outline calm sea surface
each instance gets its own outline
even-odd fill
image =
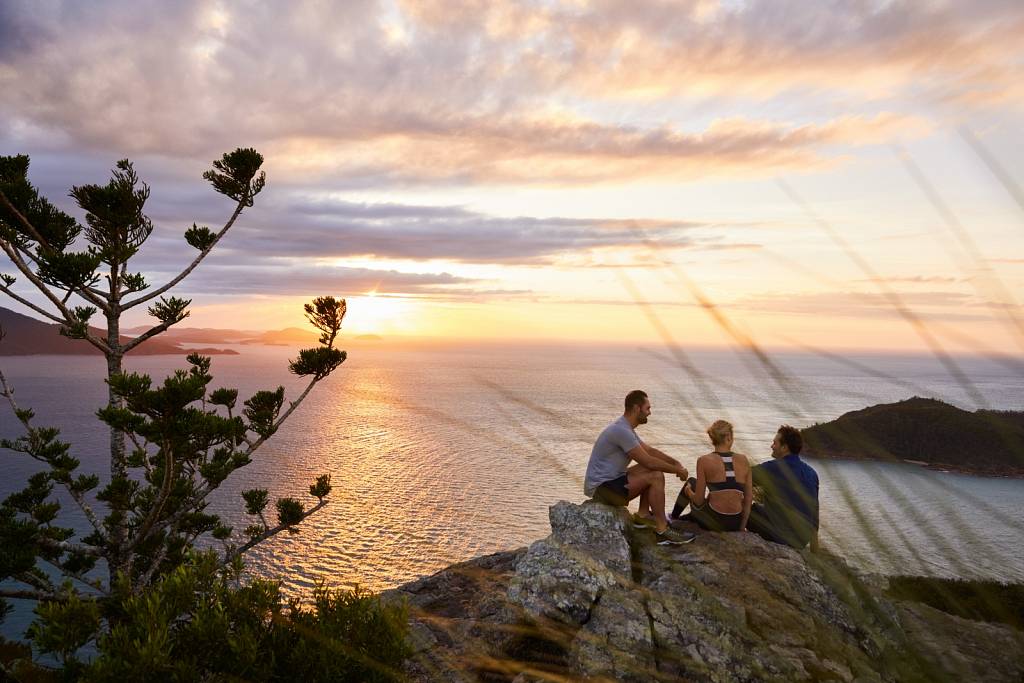
[[[310,519],[296,535],[282,534],[248,555],[254,573],[282,578],[290,591],[304,591],[322,577],[335,585],[357,584],[374,589],[388,588],[477,555],[523,546],[548,534],[547,507],[559,500],[582,501],[582,477],[594,437],[621,412],[621,398],[632,388],[643,388],[652,396],[653,414],[640,436],[692,466],[697,456],[709,450],[702,428],[720,416],[737,425],[737,450],[767,460],[772,435],[781,422],[802,426],[832,419],[847,411],[918,394],[939,397],[971,410],[978,405],[933,359],[904,356],[859,357],[867,371],[809,355],[776,355],[786,377],[776,382],[749,359],[727,351],[692,351],[685,357],[705,374],[698,381],[664,351],[633,348],[470,346],[410,350],[366,345],[353,348],[341,369],[318,387],[280,432],[222,487],[212,506],[240,530],[248,523],[238,492],[252,486],[309,500],[307,487],[318,473],[331,472],[335,489],[328,507]],[[822,480],[823,541],[855,563],[875,571],[1024,580],[1024,481],[930,472],[911,465],[812,461]],[[105,435],[92,414],[105,400],[100,358],[49,357],[0,357],[21,406],[37,410],[37,424],[55,424],[71,437],[84,470],[105,473]],[[237,347],[242,355],[214,357],[215,386],[239,387],[243,396],[282,384],[293,398],[303,384],[285,371],[292,350],[266,347]],[[1024,372],[975,358],[961,363],[988,407],[1024,410]],[[5,451],[0,496],[18,489],[34,467],[21,456]],[[185,363],[173,356],[130,359],[129,368],[162,376]],[[6,405],[0,411],[0,434],[17,435],[18,427]],[[82,525],[81,518],[69,513],[71,524]]]

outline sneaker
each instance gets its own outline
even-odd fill
[[[669,527],[675,530],[683,531],[687,529],[687,525],[691,522],[691,520],[682,518],[671,518],[671,516],[668,520]]]
[[[632,516],[632,521],[633,527],[638,529],[649,528],[656,528],[656,521],[651,517],[642,516],[642,515],[634,513]]]
[[[697,538],[695,534],[688,532],[678,531],[671,528],[666,528],[666,530],[660,533],[656,532],[656,541],[657,545],[678,545],[690,543]]]

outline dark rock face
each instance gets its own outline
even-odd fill
[[[651,530],[633,530],[624,510],[589,502],[580,506],[561,502],[551,508],[552,535],[527,549],[496,554],[458,565],[390,592],[388,598],[406,597],[411,607],[412,638],[418,650],[408,669],[413,680],[466,681],[787,681],[1020,680],[1024,673],[1024,634],[1006,627],[964,620],[918,605],[890,602],[876,581],[857,576],[838,558],[801,552],[766,542],[752,534],[701,533],[693,544],[668,548],[656,546]]]

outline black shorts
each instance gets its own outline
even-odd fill
[[[617,478],[600,484],[595,491],[593,498],[600,502],[612,505],[621,506],[626,506],[630,499],[628,487],[628,477],[624,474]]]

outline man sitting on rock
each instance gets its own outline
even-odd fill
[[[658,545],[689,543],[695,538],[693,534],[680,532],[669,528],[665,513],[665,473],[672,473],[685,482],[689,472],[680,462],[640,440],[635,431],[637,426],[646,423],[651,411],[651,404],[646,392],[635,390],[626,395],[624,414],[602,431],[593,447],[585,477],[585,494],[600,502],[625,507],[629,501],[639,496],[639,512],[634,517],[634,525],[654,527]],[[630,459],[638,463],[627,469]]]
[[[771,448],[773,460],[756,466],[752,469],[753,485],[763,494],[763,503],[753,503],[747,526],[748,530],[756,533],[767,540],[801,549],[810,543],[812,552],[817,550],[817,536],[819,524],[819,480],[816,471],[798,457],[804,443],[798,429],[784,424],[779,429],[773,440]]]

